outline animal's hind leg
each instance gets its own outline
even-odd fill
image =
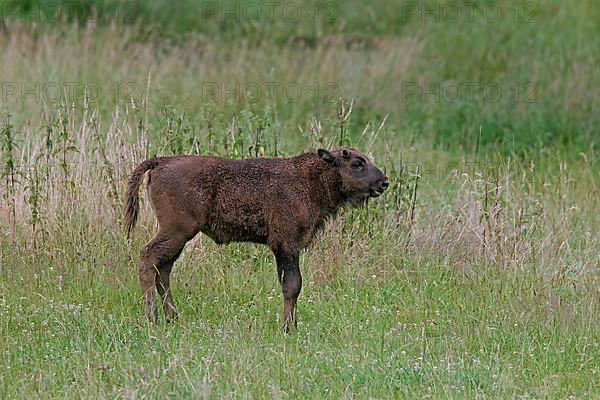
[[[187,241],[178,236],[167,235],[159,232],[145,247],[142,251],[139,270],[140,276],[140,283],[143,295],[146,317],[151,321],[158,322],[158,310],[156,300],[156,287],[162,282],[161,287],[168,288],[168,275],[173,263],[181,251]],[[160,296],[170,297],[170,290],[163,292],[159,291]],[[165,275],[167,277],[166,284],[163,280]],[[173,304],[171,297],[170,304]],[[166,273],[161,273],[162,269]]]
[[[144,255],[145,251],[143,251],[142,259],[139,266],[139,276],[146,316],[149,321],[154,322],[158,322],[158,312],[155,295],[155,286],[156,272],[152,263],[147,260],[148,257]]]
[[[157,273],[156,288],[161,299],[166,322],[171,322],[177,319],[178,315],[172,295],[170,288],[170,274],[174,263],[181,253],[181,249],[178,254],[170,261],[166,263],[159,268]]]

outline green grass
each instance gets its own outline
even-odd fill
[[[2,280],[1,335],[5,367],[2,373],[1,397],[130,397],[133,392],[139,397],[218,397],[231,394],[235,397],[420,397],[510,397],[523,396],[559,398],[574,396],[581,398],[598,394],[600,344],[597,316],[599,308],[588,288],[573,288],[560,281],[547,283],[534,274],[481,268],[471,274],[460,273],[447,264],[405,264],[397,254],[384,256],[388,266],[382,274],[370,269],[377,265],[348,263],[338,266],[337,277],[326,282],[316,279],[311,254],[302,257],[306,283],[300,301],[298,333],[284,337],[279,316],[281,304],[272,263],[265,251],[250,251],[250,247],[219,248],[204,241],[212,254],[200,257],[187,253],[175,271],[175,297],[182,315],[178,324],[150,326],[143,320],[134,270],[122,249],[111,255],[114,265],[103,265],[68,253],[48,265],[25,272],[3,271],[3,275],[17,276],[10,284]]]
[[[170,7],[160,0],[137,3],[138,24],[81,21],[80,17],[31,25],[16,12],[0,26],[2,92],[0,114],[0,398],[526,398],[595,398],[600,396],[600,185],[598,139],[600,93],[598,7],[595,0],[582,0],[574,7],[557,0],[539,0],[536,24],[515,23],[509,14],[494,24],[478,18],[460,23],[426,22],[397,13],[403,2],[339,2],[334,22],[316,23],[308,17],[293,25],[281,20],[251,24],[201,18],[202,2],[187,2],[187,8]],[[282,301],[272,257],[266,248],[248,244],[218,246],[202,235],[189,244],[175,267],[173,291],[182,318],[174,325],[148,325],[144,318],[137,275],[138,254],[157,227],[145,194],[133,242],[123,240],[122,199],[129,173],[142,159],[159,154],[215,154],[233,157],[294,155],[308,148],[333,147],[349,144],[367,153],[390,176],[391,188],[363,210],[346,210],[322,232],[300,260],[305,283],[300,298],[298,331],[286,337],[282,332]],[[453,101],[405,95],[406,84],[433,85],[448,82],[498,83],[505,93],[497,103],[481,96]],[[223,97],[224,89],[271,82],[299,85],[304,95],[294,103],[280,91],[253,102],[240,90],[236,99]],[[34,88],[52,83],[63,89],[76,82],[74,91],[55,102]],[[535,102],[524,102],[523,88],[532,83],[540,90]],[[201,93],[204,83],[217,84],[221,93],[212,97]],[[91,99],[83,88],[91,83],[101,88],[101,95]],[[516,81],[521,91],[517,102],[510,88]],[[348,118],[340,117],[340,105],[352,110]],[[499,1],[504,10],[515,3]]]

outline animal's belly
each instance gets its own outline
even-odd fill
[[[232,242],[245,242],[266,243],[268,235],[267,221],[258,213],[248,210],[243,211],[221,213],[213,218],[203,232],[213,239],[216,243],[221,244]]]

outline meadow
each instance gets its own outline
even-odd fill
[[[303,14],[297,18],[279,13],[288,2],[277,3],[272,18],[250,14],[266,2],[186,2],[182,9],[159,0],[144,2],[1,2],[0,233],[0,398],[592,398],[600,396],[600,164],[598,155],[600,87],[600,7],[592,0],[581,0],[575,7],[557,0],[480,2],[470,18],[463,2],[294,2]],[[213,154],[231,157],[290,156],[312,148],[351,145],[368,154],[390,176],[391,188],[365,208],[342,210],[301,257],[304,285],[299,301],[297,332],[286,336],[282,330],[282,299],[270,250],[250,243],[219,246],[200,234],[188,245],[173,269],[173,294],[181,315],[176,324],[148,324],[144,318],[137,273],[138,253],[157,228],[144,190],[140,219],[131,242],[124,239],[122,206],[127,176],[138,163],[154,155]],[[80,11],[91,4],[103,14],[94,18]],[[57,21],[44,14],[52,6],[64,12]],[[484,14],[500,8],[502,15]]]

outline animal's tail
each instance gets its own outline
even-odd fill
[[[125,220],[126,238],[129,239],[132,231],[136,223],[139,211],[139,187],[141,184],[145,172],[154,168],[159,164],[159,158],[152,158],[143,162],[135,168],[130,177],[128,182],[125,203]]]

